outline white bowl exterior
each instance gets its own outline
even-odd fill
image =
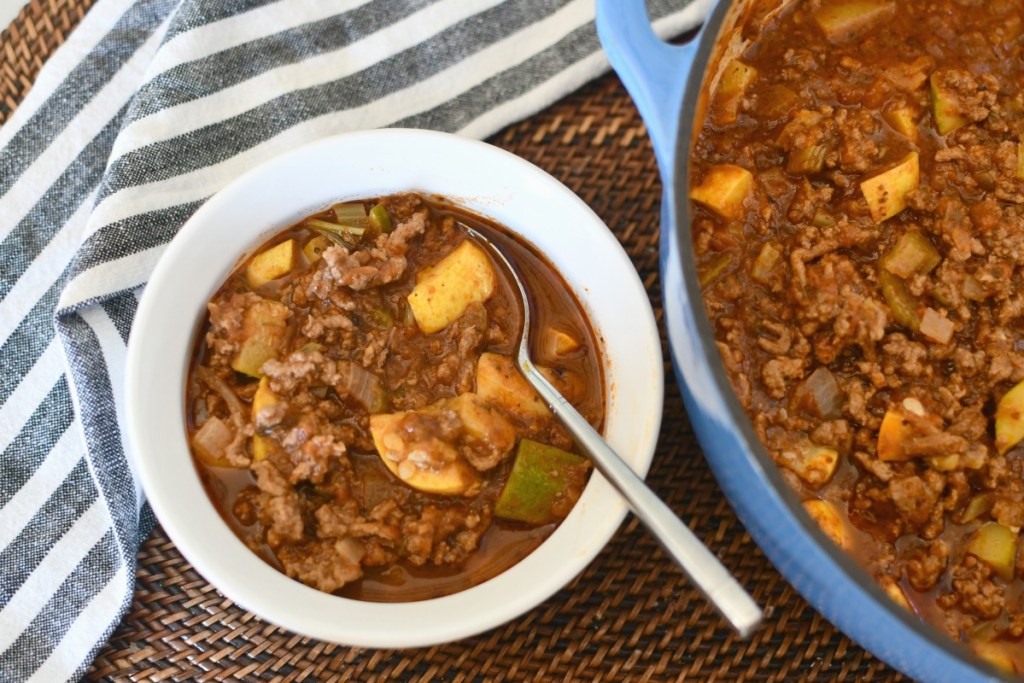
[[[343,135],[314,143],[253,169],[222,190],[197,211],[171,243],[151,277],[135,319],[129,347],[126,387],[128,451],[153,509],[172,540],[199,572],[232,600],[275,623],[307,636],[355,646],[406,647],[434,644],[473,635],[508,621],[545,600],[579,573],[611,538],[625,514],[625,504],[596,471],[577,505],[549,539],[514,567],[475,587],[445,597],[412,603],[368,603],[324,594],[286,577],[249,551],[222,520],[205,493],[192,462],[186,441],[183,391],[194,330],[209,299],[237,263],[239,254],[307,215],[340,200],[410,191],[444,195],[520,234],[546,254],[582,302],[601,341],[607,385],[605,438],[636,471],[645,475],[653,456],[662,413],[663,367],[658,332],[644,289],[627,255],[599,218],[578,198],[548,174],[513,155],[486,144],[441,133],[392,129]]]

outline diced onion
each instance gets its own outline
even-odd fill
[[[810,375],[798,389],[796,393],[796,399],[799,406],[811,414],[815,416],[830,420],[839,418],[842,414],[843,400],[838,384],[833,374],[826,367],[819,367]]]
[[[222,420],[214,415],[206,420],[202,426],[193,436],[193,446],[204,461],[210,464],[218,464],[226,458],[226,450],[235,438],[233,430]]]
[[[339,363],[339,371],[340,379],[337,385],[336,389],[340,395],[351,397],[363,406],[369,413],[373,414],[386,411],[388,407],[387,395],[378,376],[356,363],[350,362],[346,363]]]
[[[954,323],[930,307],[925,309],[921,319],[919,331],[925,336],[932,340],[941,344],[946,344],[950,342],[954,332]]]

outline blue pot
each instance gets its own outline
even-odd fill
[[[705,72],[730,10],[730,2],[717,2],[698,35],[685,46],[667,45],[654,34],[642,0],[597,0],[597,29],[607,55],[637,105],[652,140],[665,190],[662,205],[660,256],[663,302],[673,362],[689,417],[713,473],[743,524],[778,570],[827,619],[869,651],[916,680],[956,682],[1001,679],[999,674],[946,636],[918,620],[890,600],[864,571],[822,534],[785,483],[735,397],[714,343],[712,328],[704,312],[691,244],[689,199],[689,149]]]

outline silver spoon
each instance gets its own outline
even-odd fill
[[[504,266],[517,286],[523,309],[523,329],[518,348],[516,362],[522,373],[547,404],[602,475],[618,490],[636,515],[710,602],[743,638],[749,636],[761,622],[763,612],[720,562],[680,519],[617,454],[577,410],[552,386],[531,361],[528,349],[531,309],[524,285],[517,272],[498,245],[482,234],[468,226],[462,225],[476,240],[485,245]]]

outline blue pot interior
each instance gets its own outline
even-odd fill
[[[943,634],[913,617],[889,599],[869,576],[822,533],[784,481],[772,459],[760,443],[749,420],[736,399],[717,350],[711,325],[705,314],[690,238],[689,159],[692,136],[700,130],[700,99],[706,70],[730,10],[730,2],[717,3],[698,35],[685,46],[668,45],[654,35],[641,0],[598,0],[598,32],[612,63],[636,103],[651,135],[664,185],[660,247],[663,306],[674,367],[689,418],[713,472],[739,518],[777,569],[822,615],[875,655],[917,680],[955,682],[1002,679],[1001,675]]]

